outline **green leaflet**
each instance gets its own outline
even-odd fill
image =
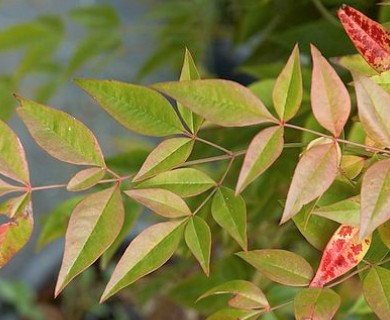
[[[93,167],[81,171],[74,175],[68,183],[67,188],[68,191],[79,191],[88,189],[94,186],[95,185],[105,176],[106,170],[105,168]]]

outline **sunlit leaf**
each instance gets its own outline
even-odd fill
[[[153,188],[149,189],[136,189],[125,191],[128,196],[137,202],[148,208],[157,214],[169,218],[174,218],[186,216],[190,216],[191,212],[184,200],[174,193],[170,191],[162,189]]]
[[[56,297],[71,280],[97,260],[109,246],[113,243],[120,231],[124,220],[124,210],[119,188],[115,186],[111,188],[91,194],[79,203],[73,210],[68,226],[65,239],[65,249],[62,264],[58,278],[55,293]]]
[[[306,320],[310,319],[315,320],[332,320],[336,312],[340,305],[341,301],[340,297],[337,293],[332,290],[328,288],[306,288],[302,290],[295,296],[294,301],[295,318],[298,320]]]
[[[195,80],[201,79],[200,77],[194,61],[189,50],[186,47],[184,60],[182,69],[180,77],[180,81]],[[203,118],[198,115],[193,113],[190,109],[186,108],[179,103],[178,102],[177,106],[180,113],[183,119],[189,128],[191,132],[196,133],[202,124]]]
[[[36,142],[47,152],[52,156],[62,161],[82,165],[91,165],[104,166],[104,159],[98,143],[92,132],[82,123],[63,111],[58,110],[18,97],[20,105],[17,109],[18,114],[21,118]]]
[[[380,225],[390,219],[390,213],[388,209],[390,205],[390,160],[384,160],[375,163],[367,170],[363,177],[361,192],[361,213],[360,236],[364,237],[370,234]]]
[[[300,65],[298,44],[296,45],[293,50],[287,63],[278,77],[273,90],[273,102],[280,119],[286,121],[290,120],[297,112],[302,101],[303,90],[302,83],[302,77]]]
[[[369,64],[376,70],[382,72],[390,69],[390,33],[382,26],[378,23],[372,20],[357,10],[349,6],[343,5],[341,9],[339,9],[338,14],[340,20],[346,32],[354,44],[356,48]]]
[[[311,87],[311,104],[314,116],[321,125],[336,137],[339,137],[349,117],[351,106],[350,98],[346,87],[333,68],[321,54],[317,48],[311,45],[311,52],[313,60],[313,69]]]
[[[210,79],[211,80],[199,80],[159,83],[152,86],[173,98],[186,107],[190,109],[194,112],[205,117],[208,121],[222,126],[233,127],[247,126],[261,123],[274,122],[276,121],[263,104],[249,89],[231,81]]]
[[[365,278],[363,282],[363,290],[364,296],[368,304],[375,313],[380,319],[390,319],[390,271],[381,267],[377,266],[370,269],[368,274]]]
[[[12,198],[5,203],[3,203],[0,209],[0,214],[4,214],[8,216],[10,211],[14,211],[13,216],[10,221],[2,224],[0,224],[0,269],[18,252],[24,247],[29,240],[33,229],[33,224],[32,208],[30,200],[30,194],[26,194],[26,196],[21,196],[25,199],[24,206],[20,206],[19,201],[14,202]]]
[[[262,291],[256,286],[252,283],[248,281],[240,280],[234,280],[227,282],[217,286],[211,289],[197,299],[200,300],[213,295],[226,294],[234,294],[233,299],[238,296],[245,298],[251,301],[253,305],[253,309],[260,308],[265,308],[265,309],[269,308],[269,304],[266,297]]]
[[[351,226],[341,225],[336,231],[328,243],[323,253],[321,261],[315,276],[310,284],[311,287],[322,287],[329,282],[349,271],[359,263],[367,252],[371,243],[371,235],[365,238],[360,243],[359,238],[359,229]]]
[[[292,252],[284,250],[274,249],[267,249],[263,250],[256,250],[245,252],[240,252],[236,254],[250,264],[271,280],[283,284],[293,286],[304,286],[308,285],[313,276],[313,271],[309,263],[302,257]]]
[[[284,131],[282,127],[271,127],[261,131],[254,137],[249,146],[241,169],[236,188],[236,194],[242,192],[245,188],[247,186],[260,175],[268,169],[276,160],[280,155],[283,149],[283,145],[284,141],[283,136]]]
[[[101,107],[126,128],[141,134],[153,136],[165,136],[173,134],[182,133],[184,129],[180,121],[171,105],[163,96],[151,89],[133,84],[107,80],[96,80],[78,79],[74,81],[79,86],[98,102]]]
[[[0,213],[4,213],[5,214],[10,218],[14,218],[23,208],[27,207],[31,199],[31,194],[29,193],[25,193],[21,195],[7,200],[7,201],[0,203]]]
[[[185,231],[185,240],[187,245],[207,276],[209,275],[210,262],[211,246],[211,234],[210,229],[207,223],[201,218],[197,216],[193,216],[188,222]]]
[[[155,224],[142,232],[132,241],[118,263],[109,281],[101,298],[101,303],[120,290],[136,281],[140,278],[152,272],[160,267],[172,256],[178,245],[183,233],[185,224],[183,220],[179,221],[172,221]]]
[[[365,162],[365,158],[353,155],[343,155],[341,161],[340,165],[340,169],[342,173],[342,175],[347,177],[349,179],[353,179],[357,177],[361,172],[364,167]]]
[[[371,79],[360,75],[356,73],[353,73],[354,82],[356,93],[359,118],[367,135],[373,140],[383,146],[390,146],[390,124],[388,120],[390,117],[390,110],[388,106],[390,103],[390,94],[388,93]]]
[[[25,154],[23,147],[19,139],[16,135],[4,122],[0,121],[0,173],[12,179],[25,183],[29,183],[29,172]]]
[[[161,173],[147,180],[141,182],[137,184],[137,188],[159,188],[166,189],[182,197],[188,197],[192,196],[197,195],[206,191],[217,184],[207,175],[201,171],[191,168],[182,168],[178,169]]]
[[[81,171],[79,172],[71,178],[67,185],[67,190],[70,191],[79,191],[88,189],[94,186],[95,185],[105,176],[106,170],[105,168],[93,167],[94,168],[89,168]]]
[[[214,220],[235,239],[240,246],[245,250],[247,250],[247,223],[246,219],[247,217],[246,204],[243,198],[239,195],[235,195],[233,190],[225,187],[219,187],[213,197],[211,210]]]
[[[323,194],[330,186],[336,177],[338,172],[339,154],[338,145],[333,143],[328,143],[315,146],[304,152],[295,170],[288,194],[281,222],[282,224],[291,218],[305,205]]]
[[[162,172],[167,171],[185,162],[191,153],[193,147],[194,141],[188,138],[174,138],[165,140],[161,143],[149,154],[138,173],[134,178],[133,181],[137,181],[142,180]]]

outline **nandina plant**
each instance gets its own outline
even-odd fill
[[[353,308],[345,309],[339,287],[351,281],[361,282],[361,292],[368,306],[381,319],[390,319],[390,277],[388,252],[390,247],[390,93],[389,80],[390,35],[385,28],[346,5],[337,12],[342,23],[361,55],[340,57],[334,61],[352,72],[354,90],[348,89],[332,66],[315,46],[311,46],[312,67],[310,93],[304,90],[298,44],[266,97],[272,102],[266,106],[254,86],[248,88],[229,80],[201,79],[190,53],[186,51],[180,80],[144,86],[108,80],[76,79],[75,83],[88,94],[110,115],[126,128],[141,135],[161,137],[162,141],[144,159],[141,166],[122,175],[114,170],[104,156],[94,135],[83,123],[66,113],[18,96],[17,113],[38,145],[56,159],[83,167],[66,185],[35,186],[30,184],[28,163],[22,146],[16,134],[4,123],[0,122],[0,195],[10,195],[1,205],[1,212],[11,219],[0,226],[0,266],[4,266],[27,242],[33,229],[31,193],[49,188],[64,187],[70,192],[91,191],[74,201],[65,236],[65,249],[55,291],[55,297],[77,276],[99,259],[105,267],[130,229],[134,218],[125,210],[124,197],[143,206],[162,218],[135,236],[115,266],[101,297],[102,303],[147,275],[162,267],[177,251],[192,253],[200,268],[209,279],[208,289],[197,296],[199,302],[221,294],[232,295],[227,308],[214,311],[207,319],[258,319],[265,315],[286,309],[295,314],[296,319],[330,319],[353,312]],[[218,260],[234,254],[249,271],[248,277],[219,282],[213,275],[220,267]],[[292,243],[287,233],[302,234],[307,247],[303,255]],[[257,226],[263,223],[267,226],[262,232],[270,236],[287,238],[278,244],[262,241]],[[271,300],[273,289],[289,291],[289,299]],[[263,197],[265,201],[259,214],[256,199]],[[276,221],[291,227],[279,226],[280,232],[271,223]],[[301,149],[299,158],[289,152]],[[177,102],[174,108],[167,97]],[[287,180],[286,188],[277,188]]]

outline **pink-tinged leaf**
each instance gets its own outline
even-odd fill
[[[313,68],[311,88],[311,103],[313,112],[315,117],[319,123],[336,137],[339,137],[348,119],[351,108],[351,101],[347,90],[344,84],[335,71],[315,46],[311,45],[311,52],[313,60]]]
[[[128,196],[137,202],[148,208],[157,214],[169,218],[174,218],[186,216],[190,216],[191,212],[189,208],[185,202],[181,197],[170,191],[162,189],[154,188],[148,189],[136,189],[125,191]]]
[[[359,229],[351,226],[341,225],[336,231],[328,243],[325,249],[319,266],[317,272],[310,285],[312,287],[322,287],[329,282],[340,276],[341,276],[359,264],[362,260],[370,247],[371,241],[371,235],[363,239],[363,241],[359,241]]]
[[[0,197],[13,192],[22,191],[24,190],[24,188],[18,187],[10,184],[1,179],[0,180]]]
[[[73,210],[68,226],[65,238],[65,249],[62,263],[56,286],[55,295],[57,296],[71,280],[84,270],[95,262],[114,241],[120,232],[124,218],[124,209],[119,188],[116,186],[111,188],[91,194],[81,201]]]
[[[6,215],[10,218],[14,218],[21,210],[27,206],[31,199],[31,194],[29,193],[24,193],[23,195],[16,197],[14,197],[0,204],[0,213],[2,213]]]
[[[383,146],[390,146],[390,122],[387,120],[390,119],[390,94],[388,93],[371,79],[360,75],[356,73],[352,73],[353,76],[357,99],[359,118],[366,133],[370,139]]]
[[[327,143],[325,144],[315,145],[304,153],[299,161],[294,173],[288,194],[281,222],[284,223],[298,213],[302,207],[323,194],[330,186],[338,174],[339,156],[340,153],[338,144],[332,143]]]
[[[247,186],[260,175],[268,169],[276,160],[280,155],[283,149],[283,145],[284,141],[283,136],[284,131],[282,127],[271,127],[263,130],[254,137],[249,146],[241,169],[236,188],[236,194],[238,194],[244,190],[246,186]]]
[[[161,267],[164,263],[168,261],[175,251],[182,237],[186,220],[182,221],[171,221],[156,224],[144,230],[132,241],[119,261],[107,285],[101,298],[101,303],[120,290],[146,275]]]
[[[336,312],[340,305],[341,301],[340,297],[337,293],[332,290],[328,288],[305,288],[296,295],[294,299],[294,304],[295,316],[296,320],[332,320]]]
[[[24,183],[24,184],[29,183],[29,172],[25,154],[23,147],[19,139],[16,135],[4,122],[0,121],[0,174],[1,174],[17,181]]]
[[[205,117],[208,121],[222,126],[231,127],[237,127],[246,126],[263,123],[268,123],[277,121],[269,112],[261,101],[247,88],[235,82],[231,81],[215,79],[210,79],[206,80],[197,80],[159,83],[152,86],[171,97],[194,112]]]
[[[383,26],[369,18],[357,10],[349,6],[343,5],[338,11],[339,18],[346,32],[356,48],[369,64],[376,70],[380,72],[385,71],[390,69],[390,34]]]
[[[13,218],[8,222],[0,225],[0,269],[18,252],[24,247],[29,240],[33,229],[33,222],[32,209],[30,199],[30,194],[27,195],[28,201],[24,201],[25,207],[17,207],[17,210],[14,207],[12,199],[8,200],[9,204],[3,204],[0,209],[0,213],[6,214],[8,217],[8,212],[4,212],[4,208],[11,208],[12,211],[16,211],[13,215]]]
[[[106,168],[94,167],[80,171],[75,175],[74,175],[68,183],[67,186],[67,190],[70,191],[80,191],[88,189],[92,187],[98,183],[105,175],[106,171]]]
[[[390,203],[390,159],[384,160],[374,163],[365,173],[362,180],[361,195],[360,236],[363,237],[372,233],[376,228],[390,219],[390,213],[389,209]]]

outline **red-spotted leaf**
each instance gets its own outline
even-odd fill
[[[262,102],[247,88],[235,82],[224,80],[212,79],[200,80],[158,83],[152,86],[171,97],[194,112],[205,117],[208,121],[222,126],[231,127],[238,127],[270,122],[276,122],[276,120],[268,111]]]
[[[213,295],[226,294],[232,294],[234,295],[230,302],[234,303],[233,307],[238,307],[236,303],[237,299],[235,298],[242,298],[246,299],[245,308],[243,308],[241,304],[241,309],[256,309],[260,308],[269,309],[269,304],[267,298],[261,290],[251,282],[242,280],[233,280],[217,286],[209,290],[197,299],[198,301],[205,298]]]
[[[338,174],[339,156],[340,153],[338,144],[333,143],[326,143],[324,144],[316,145],[304,152],[295,170],[288,194],[281,222],[284,223],[298,213],[302,207],[323,194],[330,186]]]
[[[120,231],[124,220],[124,209],[119,189],[117,186],[101,191],[89,195],[76,206],[73,211],[69,222],[65,238],[65,249],[62,263],[56,286],[55,295],[57,296],[72,279],[95,262],[112,243],[116,238]]]
[[[30,194],[26,194],[25,201],[23,201],[24,205],[25,206],[21,207],[19,201],[13,201],[13,199],[8,200],[6,203],[3,203],[0,209],[0,213],[10,216],[9,210],[14,211],[13,216],[10,221],[0,225],[0,269],[18,252],[24,247],[29,240],[33,229],[33,224],[32,208],[30,200]]]
[[[25,184],[29,182],[29,172],[25,154],[23,147],[19,139],[16,135],[4,122],[0,121],[0,173],[12,179],[16,180]]]
[[[283,149],[283,145],[284,141],[283,136],[284,131],[282,127],[271,127],[263,130],[254,137],[249,146],[241,169],[236,188],[236,194],[238,194],[244,190],[246,186],[247,186],[260,175],[268,169],[276,160],[280,155]]]
[[[321,125],[336,137],[339,137],[349,117],[351,106],[350,98],[346,87],[333,68],[321,54],[317,48],[311,45],[311,52],[313,60],[313,67],[311,89],[311,103],[314,116]]]
[[[157,214],[169,218],[174,218],[186,216],[190,216],[191,212],[187,205],[181,197],[170,191],[162,189],[152,188],[150,189],[136,189],[125,191],[128,196],[137,202],[148,208]]]
[[[372,20],[357,10],[349,6],[343,5],[338,11],[339,18],[346,32],[359,52],[374,69],[380,72],[385,71],[390,69],[390,33],[380,24]]]
[[[138,173],[134,178],[133,181],[139,181],[145,179],[162,172],[167,171],[185,162],[191,153],[194,144],[194,140],[187,138],[174,138],[165,140],[161,143],[149,154]]]
[[[185,220],[173,221],[159,223],[148,228],[143,231],[132,241],[119,261],[107,285],[101,298],[101,303],[120,290],[136,281],[140,278],[152,272],[162,266],[174,253],[182,237],[185,224]]]
[[[332,290],[328,288],[305,288],[296,295],[294,299],[295,320],[332,320],[336,312],[340,305],[341,301],[340,297],[337,293]]]
[[[200,77],[194,61],[189,50],[186,47],[185,55],[180,77],[180,81],[195,80],[201,79]],[[203,122],[203,118],[198,115],[193,113],[190,109],[186,108],[179,103],[178,102],[177,106],[180,113],[184,121],[192,133],[196,133],[199,129]]]
[[[243,198],[239,195],[236,196],[233,190],[225,187],[220,187],[215,193],[213,197],[211,210],[214,220],[235,239],[240,246],[245,250],[247,250],[247,224],[246,217],[247,213],[246,208],[246,204]]]
[[[62,161],[80,165],[88,165],[105,166],[104,159],[99,145],[93,133],[82,123],[63,111],[58,110],[18,97],[20,105],[17,109],[18,114],[26,126],[32,136],[39,146],[52,156]]]
[[[363,284],[363,293],[366,301],[371,308],[380,319],[390,319],[390,271],[382,267],[377,266],[372,268],[364,279]]]
[[[71,178],[67,185],[67,190],[70,191],[79,191],[88,189],[94,186],[95,185],[105,176],[106,170],[105,168],[93,167],[94,168],[89,168],[81,171]]]
[[[361,211],[360,232],[360,236],[363,237],[372,233],[376,228],[390,219],[390,213],[389,209],[390,203],[390,159],[374,163],[366,172],[363,177],[361,192]]]
[[[256,250],[245,252],[241,252],[237,253],[238,256],[253,266],[265,276],[273,281],[283,284],[293,286],[305,286],[309,284],[313,276],[313,271],[309,263],[302,257],[292,252],[284,250],[274,249],[267,249],[263,250]]]
[[[194,256],[198,261],[206,275],[209,276],[210,261],[211,249],[211,232],[209,227],[207,223],[201,218],[197,216],[193,216],[188,222],[185,231],[185,240],[188,247],[191,251]]]
[[[299,56],[299,49],[297,44],[293,50],[286,65],[276,80],[272,95],[274,106],[281,120],[288,121],[296,114],[302,101],[303,90],[302,83],[302,77]]]
[[[153,136],[165,136],[173,134],[182,133],[184,129],[176,113],[168,101],[161,95],[153,90],[145,87],[132,84],[109,80],[100,80],[78,79],[74,81],[79,86],[98,102],[101,107],[116,120],[126,128],[141,134]]]
[[[357,99],[357,103],[360,122],[361,122],[364,129],[368,136],[377,143],[383,146],[390,146],[390,122],[387,120],[390,119],[390,108],[388,107],[390,104],[390,94],[388,93],[371,79],[353,72],[353,76]]]
[[[329,282],[338,277],[344,274],[356,266],[363,258],[370,246],[371,242],[371,235],[365,238],[360,243],[359,238],[359,229],[351,226],[341,225],[336,231],[328,243],[325,249],[319,266],[317,272],[310,285],[312,287],[322,287]]]

